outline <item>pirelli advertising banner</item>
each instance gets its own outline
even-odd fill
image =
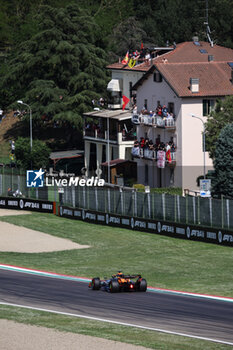
[[[179,223],[174,223],[157,220],[144,219],[131,217],[125,217],[117,215],[80,209],[76,209],[63,206],[59,208],[59,215],[62,217],[81,220],[92,223],[124,228],[164,235],[191,240],[201,241],[220,244],[221,245],[228,245],[233,246],[233,232],[222,229],[218,229]]]
[[[43,212],[49,213],[53,213],[53,202],[40,200],[36,200],[23,198],[7,197],[0,197],[0,208],[7,209],[12,209],[25,210]]]

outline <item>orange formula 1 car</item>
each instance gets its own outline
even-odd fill
[[[91,288],[94,290],[98,290],[103,289],[109,292],[114,293],[120,292],[122,291],[126,292],[127,291],[133,291],[146,292],[147,288],[147,284],[146,280],[141,277],[141,275],[125,275],[121,272],[120,271],[115,275],[111,275],[113,276],[109,279],[100,280],[100,277],[94,278],[92,280],[89,284],[89,288]]]

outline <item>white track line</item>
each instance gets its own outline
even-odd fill
[[[52,313],[61,315],[74,317],[86,319],[97,321],[114,324],[129,327],[133,327],[141,329],[155,331],[169,334],[173,335],[182,336],[186,337],[191,338],[219,343],[227,345],[232,345],[233,347],[233,343],[224,341],[221,340],[198,336],[177,332],[162,329],[150,327],[142,326],[134,324],[115,321],[107,319],[104,319],[96,317],[88,316],[77,314],[68,313],[59,311],[52,310],[33,307],[16,304],[8,303],[4,302],[0,302],[0,305],[12,306],[22,308],[34,310],[39,311]]]

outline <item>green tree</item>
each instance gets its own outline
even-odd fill
[[[140,45],[143,41],[144,45],[148,41],[146,32],[141,28],[142,26],[140,22],[134,17],[130,17],[123,22],[122,22],[115,27],[109,39],[109,49],[114,60],[115,61],[120,57],[126,54],[129,49],[132,52],[136,50],[140,50]]]
[[[91,101],[105,94],[107,81],[107,76],[105,71],[106,55],[104,50],[96,46],[100,39],[99,28],[86,11],[73,4],[63,8],[52,8],[48,6],[42,6],[39,13],[35,18],[39,26],[39,32],[30,39],[21,43],[13,53],[8,61],[0,83],[2,102],[9,104],[19,99],[29,104],[33,111],[33,117],[38,123],[45,114],[49,120],[59,121],[60,126],[80,127],[82,122],[82,113],[89,110],[92,105]]]
[[[233,96],[228,96],[223,100],[218,100],[216,106],[215,111],[210,114],[207,119],[207,123],[205,124],[206,130],[206,143],[207,149],[209,152],[211,158],[213,159],[215,156],[215,152],[217,141],[221,131],[227,124],[232,123],[233,123]]]
[[[49,161],[50,150],[45,143],[39,140],[33,140],[33,146],[31,151],[30,143],[30,139],[28,138],[19,137],[16,141],[15,144],[15,153],[17,165],[23,168],[24,169],[37,169],[44,168],[48,165]]]
[[[215,171],[212,177],[212,191],[214,195],[219,197],[222,195],[227,196],[233,198],[233,136],[232,138],[233,132],[233,123],[232,123],[225,126],[221,131],[219,137],[217,141],[215,153],[214,166]]]

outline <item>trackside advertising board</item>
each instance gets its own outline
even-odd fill
[[[53,213],[53,202],[40,200],[36,200],[23,198],[7,197],[0,197],[0,208],[7,209],[12,209],[25,210],[42,212],[49,213]]]
[[[73,208],[63,206],[59,208],[59,215],[63,217],[80,220],[92,223],[124,228],[141,231],[145,231],[151,233],[165,235],[177,238],[214,243],[222,245],[226,245],[233,246],[233,232],[222,229],[211,228],[186,224],[166,222],[160,220],[140,219],[142,218],[129,217],[99,212]]]

